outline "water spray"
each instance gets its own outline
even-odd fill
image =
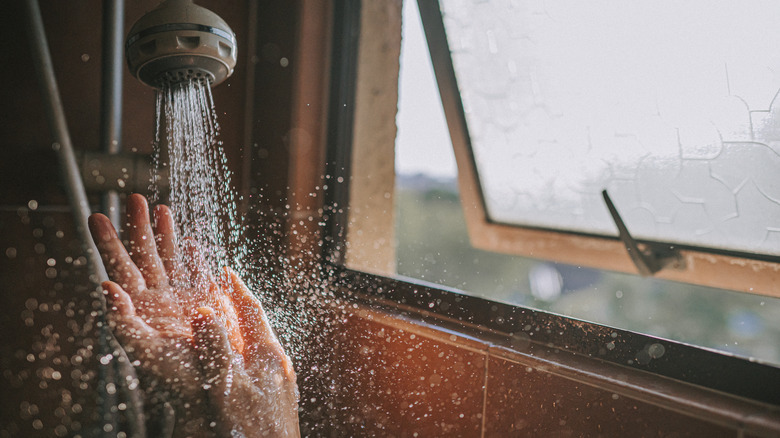
[[[125,47],[127,62],[131,74],[144,84],[159,89],[166,85],[194,80],[207,83],[212,87],[222,82],[232,74],[237,60],[236,36],[224,20],[212,11],[194,4],[192,0],[165,0],[155,9],[142,16],[132,27],[127,36]]]

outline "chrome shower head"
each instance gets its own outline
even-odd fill
[[[194,4],[192,0],[165,0],[155,9],[142,16],[133,26],[127,36],[125,47],[128,66],[132,75],[145,84],[155,88],[161,88],[166,84],[171,84],[194,79],[209,83],[212,87],[222,82],[233,73],[237,58],[236,38],[233,32],[224,20],[210,10]]]

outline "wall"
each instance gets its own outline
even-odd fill
[[[470,330],[444,321],[434,322],[417,313],[385,305],[354,307],[338,329],[334,375],[338,376],[336,388],[335,436],[389,436],[406,437],[451,436],[500,437],[637,436],[712,437],[777,436],[780,432],[780,410],[683,383],[566,352],[553,346],[540,345],[527,340],[517,341],[497,333]]]
[[[347,231],[346,265],[356,269],[383,274],[395,274],[395,218],[394,207],[396,114],[398,98],[398,81],[401,40],[401,2],[397,0],[362,1],[360,37],[356,85],[349,200],[350,204]]]

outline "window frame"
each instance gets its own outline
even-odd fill
[[[593,359],[641,371],[657,377],[672,379],[767,405],[780,406],[780,367],[697,346],[580,320],[570,317],[468,295],[459,290],[397,275],[371,273],[349,266],[346,254],[350,248],[348,237],[351,176],[353,172],[354,131],[361,20],[361,0],[334,0],[333,38],[325,171],[322,259],[334,294],[345,302],[360,303],[379,308],[390,309],[401,316],[409,316],[457,331],[512,343],[514,339],[582,357]],[[507,226],[488,223],[477,187],[475,169],[467,170],[474,162],[458,158],[459,173],[467,173],[460,181],[467,221],[482,220],[482,226],[490,229],[481,237],[477,236],[475,243],[496,243],[511,237],[515,230],[506,230]],[[564,245],[579,244],[581,252],[597,250],[597,254],[626,251],[617,239],[594,242],[587,236],[576,236],[539,230],[523,230],[556,249],[550,255],[556,255]],[[460,102],[442,92],[442,100],[449,117],[463,117],[462,107],[457,111]],[[461,155],[469,152],[465,124],[450,124],[450,129],[465,129],[458,136],[460,145],[455,148]],[[638,359],[653,343],[663,346],[664,354],[648,361]],[[421,8],[438,7],[438,0],[418,0]],[[626,255],[615,268],[631,264]],[[549,255],[545,252],[534,252],[534,256]],[[604,347],[614,340],[614,348]]]
[[[470,239],[474,247],[484,250],[612,271],[641,275],[641,271],[629,255],[626,242],[618,238],[559,230],[504,224],[490,220],[482,191],[470,137],[438,0],[417,0],[458,168],[458,180],[462,203]],[[639,248],[659,253],[668,252],[668,247],[675,247],[679,261],[655,273],[656,278],[780,298],[780,257],[717,250],[649,241],[637,241]]]

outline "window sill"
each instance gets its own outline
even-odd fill
[[[576,415],[598,418],[612,418],[617,424],[597,426],[624,433],[651,424],[655,427],[672,427],[673,431],[701,434],[703,429],[716,435],[737,436],[741,433],[759,436],[776,436],[780,431],[780,405],[748,399],[605,359],[597,354],[585,354],[564,344],[572,340],[567,333],[551,331],[550,325],[540,330],[548,336],[514,335],[448,316],[423,310],[408,301],[398,304],[381,296],[392,291],[386,289],[390,284],[377,285],[381,292],[360,288],[366,274],[353,274],[342,292],[360,305],[352,307],[350,318],[370,325],[361,331],[362,336],[380,326],[417,341],[400,340],[392,342],[411,343],[405,352],[411,352],[424,342],[478,356],[481,366],[482,418],[486,420],[481,426],[490,435],[492,418],[500,421],[507,409],[516,409],[513,418],[525,415],[524,427],[540,422],[533,430],[551,432],[556,423],[546,425],[522,404],[523,392],[533,393],[543,389],[535,387],[553,382],[550,393],[561,392],[559,402],[567,407],[560,411],[568,417],[568,427],[578,428]],[[398,365],[416,378],[418,367],[430,367],[430,363],[417,363],[429,350],[419,347],[423,351],[401,356]],[[588,339],[600,340],[600,326],[569,320],[569,330],[583,331]],[[670,355],[675,347],[686,347],[703,355],[722,356],[716,353],[674,344],[665,344]],[[362,348],[376,351],[369,338],[359,338],[366,344]],[[380,359],[369,356],[360,359],[388,364],[388,358]],[[430,295],[431,290],[416,287],[415,295]],[[613,414],[631,405],[635,413]],[[375,390],[384,391],[372,381],[367,384]],[[568,394],[566,388],[576,388],[575,394]],[[578,427],[596,427],[586,422]],[[615,339],[622,339],[627,333],[620,333]],[[370,364],[362,364],[364,370],[371,369]],[[507,432],[514,429],[500,431],[493,428],[492,432]],[[496,405],[496,397],[504,399]],[[764,382],[769,387],[777,384]]]
[[[521,345],[542,346],[624,368],[644,372],[656,378],[664,378],[770,406],[780,407],[780,367],[678,342],[592,323],[533,309],[515,306],[466,295],[457,290],[407,279],[383,277],[351,270],[342,270],[336,274],[338,290],[344,298],[382,309],[390,309],[393,313],[405,315],[416,320],[503,348]]]

